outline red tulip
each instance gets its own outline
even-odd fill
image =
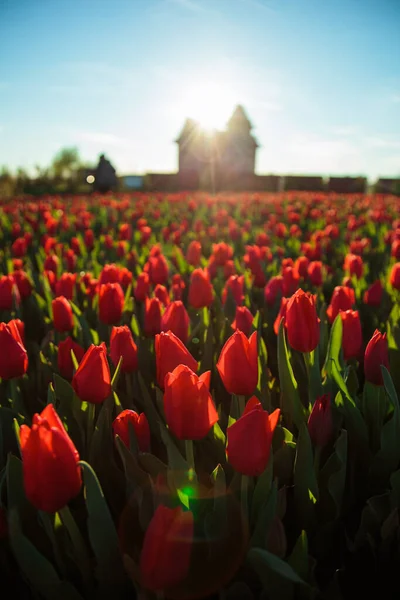
[[[317,397],[308,420],[308,428],[309,434],[314,446],[323,447],[332,439],[333,427],[331,404],[329,395],[324,395],[318,398]]]
[[[308,274],[308,267],[310,263],[309,259],[305,256],[301,256],[296,259],[296,261],[294,265],[295,271],[296,271],[299,278],[301,278],[306,279]]]
[[[159,504],[149,525],[146,530],[140,559],[141,582],[144,588],[154,591],[163,591],[182,582],[187,575],[189,570],[194,531],[194,519],[191,511],[183,511],[181,506],[172,509]]]
[[[72,380],[72,386],[80,400],[95,404],[101,404],[111,393],[111,379],[109,366],[107,360],[106,346],[104,342],[97,346],[92,344],[85,354]]]
[[[142,452],[148,452],[150,447],[150,430],[146,415],[143,413],[139,414],[132,410],[126,409],[121,412],[115,419],[112,426],[114,435],[118,435],[126,447],[130,448],[129,429],[129,424],[130,424],[135,434],[139,449]]]
[[[267,467],[270,454],[273,435],[279,419],[281,409],[277,409],[270,414],[262,408],[261,404],[256,397],[252,397],[248,402],[243,414],[234,424],[227,428],[227,447],[226,451],[228,460],[235,470],[238,472],[251,477],[261,475]]]
[[[202,250],[200,242],[193,240],[189,245],[187,250],[186,259],[187,261],[191,266],[198,267],[200,263],[201,259],[201,250]]]
[[[17,337],[16,330],[18,333],[19,337],[20,337],[23,344],[25,347],[25,323],[19,319],[11,319],[7,324],[9,327],[15,339],[17,339]]]
[[[160,300],[161,304],[165,307],[169,305],[170,304],[170,300],[168,291],[166,287],[158,283],[155,287],[154,292],[154,296]]]
[[[366,380],[379,386],[384,384],[381,370],[381,365],[382,365],[389,369],[388,343],[387,341],[386,334],[382,334],[376,329],[371,339],[368,343],[365,351],[364,362],[364,371]]]
[[[55,330],[59,332],[67,332],[73,329],[74,323],[73,318],[73,314],[71,306],[68,300],[64,296],[59,296],[52,301],[53,323]]]
[[[73,298],[76,281],[76,277],[77,277],[75,273],[63,273],[60,278],[55,285],[56,292],[56,296],[64,296],[68,300],[72,300]]]
[[[171,330],[165,333],[163,332],[155,336],[155,351],[156,357],[157,379],[158,385],[162,390],[164,387],[164,382],[166,374],[173,371],[179,364],[187,366],[193,371],[197,371],[197,362],[190,353],[183,343]]]
[[[197,309],[210,306],[213,301],[213,288],[206,270],[200,269],[195,269],[191,275],[188,301],[191,306]]]
[[[159,254],[159,255],[151,257],[149,260],[149,274],[151,282],[155,285],[160,284],[165,284],[168,279],[169,270],[167,262],[163,254]]]
[[[217,364],[217,368],[226,389],[230,394],[245,395],[249,395],[253,393],[258,383],[258,361],[257,334],[255,331],[249,339],[240,330],[236,330],[234,334],[228,339],[221,351]]]
[[[146,336],[150,337],[160,333],[161,329],[161,304],[158,298],[151,298],[153,299],[146,298],[145,304],[144,327],[144,332]]]
[[[134,290],[134,296],[136,301],[141,302],[145,302],[148,296],[150,288],[150,282],[148,273],[142,272],[137,279],[136,286]]]
[[[355,303],[355,296],[354,289],[346,286],[336,286],[333,292],[330,304],[327,309],[327,315],[330,322],[332,324],[340,311],[344,311],[352,309],[352,308]]]
[[[345,311],[341,311],[340,314],[343,326],[343,331],[342,344],[345,362],[353,358],[358,358],[362,347],[362,332],[360,319],[358,311],[349,310]]]
[[[18,307],[20,300],[20,296],[18,288],[15,283],[13,275],[5,275],[0,277],[0,310],[12,310],[14,301]]]
[[[0,375],[1,379],[6,380],[12,379],[24,375],[28,368],[28,355],[20,336],[18,327],[10,320],[10,324],[0,323],[0,346],[1,350],[0,355]]]
[[[190,321],[189,316],[184,305],[181,301],[174,301],[167,307],[161,319],[161,331],[164,332],[170,331],[176,335],[183,343],[186,343],[188,338]]]
[[[243,306],[237,306],[236,309],[235,319],[231,325],[232,329],[241,331],[246,335],[244,336],[249,336],[254,318],[252,314],[247,307]]]
[[[122,355],[121,372],[128,373],[136,371],[138,367],[138,354],[137,347],[133,339],[130,329],[126,325],[119,327],[113,327],[110,338],[110,353],[111,359],[115,367],[117,366]]]
[[[379,307],[381,304],[383,296],[383,287],[381,281],[377,280],[365,291],[363,299],[364,303],[370,306]]]
[[[31,281],[26,272],[21,269],[13,272],[13,277],[16,285],[18,289],[19,294],[22,299],[29,297],[31,295],[33,287]],[[1,290],[0,293],[1,295]]]
[[[270,279],[266,285],[264,289],[264,294],[265,302],[270,306],[274,305],[278,296],[283,294],[283,280],[282,276],[275,276]]]
[[[225,285],[224,289],[222,293],[222,303],[225,304],[228,296],[229,290],[235,302],[238,306],[242,305],[244,300],[244,276],[232,275],[227,281]]]
[[[118,283],[120,278],[120,270],[118,266],[114,264],[105,264],[100,274],[99,279],[99,284],[101,285],[109,283]]]
[[[274,331],[277,336],[278,336],[280,323],[282,318],[286,317],[286,313],[288,301],[288,299],[284,297],[281,298],[281,303],[278,315],[277,316],[274,323]]]
[[[111,325],[118,323],[121,319],[124,305],[124,293],[119,283],[107,283],[100,286],[99,295],[99,317],[102,322],[106,324]]]
[[[393,266],[390,275],[390,283],[393,288],[397,290],[400,290],[400,262],[399,262],[394,265]]]
[[[25,493],[27,498],[36,509],[51,513],[57,512],[79,493],[81,486],[81,475],[78,463],[80,459],[78,452],[66,431],[52,404],[48,404],[41,414],[34,414],[31,428],[23,424],[20,429],[20,440],[23,468],[23,474]]]
[[[297,272],[293,267],[288,266],[283,269],[282,276],[283,278],[282,283],[282,287],[283,293],[286,297],[294,293],[298,288],[299,278]]]
[[[323,282],[323,276],[322,261],[311,261],[308,267],[308,276],[311,284],[317,287],[321,286]]]
[[[86,351],[76,342],[72,338],[68,336],[64,341],[60,341],[58,347],[58,368],[62,376],[68,379],[72,379],[73,376],[74,366],[72,361],[71,350],[73,351],[79,365]]]
[[[355,275],[358,280],[362,277],[363,269],[363,262],[361,257],[357,255],[353,254],[347,254],[345,258],[344,268],[349,271],[350,275],[351,276]]]
[[[287,304],[285,322],[289,343],[292,348],[303,353],[312,351],[318,346],[320,335],[320,320],[317,315],[316,306],[316,297],[299,289],[289,300]]]
[[[166,421],[173,434],[180,440],[199,440],[205,437],[219,418],[209,390],[211,372],[209,370],[198,377],[187,365],[179,364],[172,372],[168,372],[165,378],[164,406]]]

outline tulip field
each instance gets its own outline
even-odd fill
[[[214,196],[198,192],[19,198],[0,202],[0,551],[1,597],[46,600],[164,599],[287,600],[399,597],[400,549],[400,197],[287,192],[280,194],[227,193]]]

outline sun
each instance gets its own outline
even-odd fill
[[[224,127],[234,107],[235,99],[233,91],[217,82],[206,81],[202,82],[197,82],[183,93],[182,109],[185,115],[197,121],[205,129],[216,129]]]

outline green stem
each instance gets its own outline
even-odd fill
[[[58,569],[62,575],[66,576],[66,571],[54,529],[54,516],[51,514],[43,511],[39,511],[40,518],[46,532],[46,533],[50,540],[52,545],[55,560]]]
[[[195,465],[194,456],[193,441],[191,440],[185,440],[185,445],[186,459],[189,466],[189,469],[192,469],[195,473]]]
[[[76,562],[81,573],[83,582],[87,588],[91,588],[92,584],[91,565],[85,542],[68,506],[66,505],[59,511],[59,515],[64,526],[68,533],[73,545],[77,561]]]
[[[238,395],[239,411],[240,415],[238,416],[242,416],[244,412],[246,403],[244,395]]]
[[[319,474],[321,457],[322,447],[318,446],[315,448],[314,459],[314,469],[315,475],[317,479]]]
[[[92,436],[94,428],[95,412],[95,404],[91,403],[88,403],[87,416],[87,451],[89,456],[89,454]]]

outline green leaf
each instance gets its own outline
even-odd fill
[[[291,554],[288,560],[289,565],[293,568],[296,573],[304,580],[308,581],[309,565],[308,548],[308,544],[307,535],[305,530],[303,530],[298,538]]]
[[[251,506],[251,521],[255,523],[259,515],[261,508],[265,502],[266,498],[268,498],[271,488],[272,484],[273,472],[273,456],[271,452],[267,467],[262,474],[258,477],[257,482],[254,489]]]
[[[341,510],[346,481],[347,461],[347,431],[343,429],[335,444],[335,454],[330,456],[327,462],[329,468],[329,461],[332,460],[334,455],[336,458],[337,468],[334,473],[330,477],[328,483],[328,490],[335,503],[336,509],[336,517],[339,517]]]
[[[306,583],[289,564],[275,555],[267,551],[260,548],[251,548],[247,555],[247,562],[251,565],[258,575],[262,583],[265,590],[268,591],[269,585],[269,573],[272,572],[276,574],[281,578],[289,581],[295,584],[300,584],[307,585]]]
[[[397,469],[400,459],[400,446],[399,442],[400,436],[400,414],[398,398],[391,378],[389,373],[385,367],[381,366],[385,389],[393,405],[393,412],[391,417],[383,426],[381,432],[381,446],[379,451],[375,457],[372,465],[370,474],[373,481],[377,486],[379,482],[384,483],[389,479],[391,474]]]
[[[258,514],[258,518],[250,541],[250,546],[261,548],[266,546],[267,540],[267,535],[271,524],[276,514],[277,508],[277,500],[278,494],[276,481],[274,481],[272,485],[269,493],[263,505]]]
[[[55,405],[56,400],[56,396],[53,384],[50,382],[48,387],[47,400],[47,404],[51,404]]]
[[[10,453],[7,464],[8,524],[9,541],[12,551],[21,572],[25,576],[33,590],[47,600],[58,598],[62,600],[83,600],[71,584],[60,580],[52,564],[43,556],[23,533],[20,522],[19,512],[29,505],[24,492],[22,462]]]
[[[332,361],[334,361],[336,365],[340,364],[339,360],[341,352],[342,345],[343,327],[342,319],[340,313],[335,319],[334,323],[333,323],[329,339],[328,346],[325,363],[323,368],[323,372],[325,373],[327,377],[332,377]]]
[[[315,474],[312,445],[307,427],[304,423],[300,428],[296,448],[296,454],[294,466],[294,494],[297,514],[301,528],[305,528],[309,525],[314,513],[314,505],[318,499],[319,495],[318,486]]]
[[[297,382],[294,376],[293,370],[290,361],[287,347],[283,323],[283,319],[280,324],[278,336],[278,362],[279,378],[281,389],[281,410],[286,421],[290,424],[294,423],[299,430],[305,419],[305,410],[300,399]]]
[[[82,597],[68,581],[61,581],[52,565],[36,548],[22,532],[18,514],[15,509],[10,509],[8,516],[9,538],[13,554],[18,564],[20,570],[25,576],[33,590],[38,593],[46,600],[53,600],[58,597],[61,600],[82,600]]]
[[[82,467],[88,517],[87,525],[90,542],[97,561],[96,572],[96,576],[99,582],[107,588],[123,580],[125,576],[123,571],[122,560],[119,550],[118,539],[117,533],[101,487],[97,477],[91,466],[83,461],[77,463]]]

